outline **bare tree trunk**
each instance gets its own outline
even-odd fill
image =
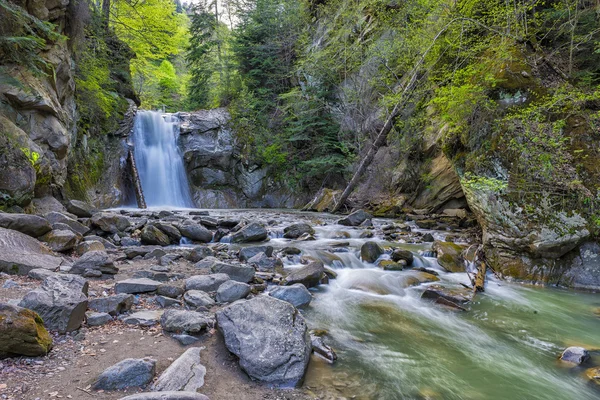
[[[138,171],[132,149],[130,147],[128,154],[128,159],[131,170],[131,174],[134,185],[136,196],[137,203],[139,208],[143,209],[147,208],[140,180]]]
[[[109,0],[102,0],[102,8],[103,22],[105,26],[105,28],[108,32],[109,27],[110,13],[111,1]]]

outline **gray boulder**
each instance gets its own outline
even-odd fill
[[[65,252],[73,249],[81,239],[81,236],[69,230],[53,230],[38,238],[39,240],[45,242],[50,249],[56,252]]]
[[[143,393],[135,394],[121,398],[120,400],[210,400],[207,396],[197,393],[177,391],[172,391],[168,392],[157,392]]]
[[[105,274],[109,274],[113,275],[118,273],[119,269],[114,264],[110,256],[105,251],[89,251],[76,260],[71,269],[70,273],[83,275],[86,270],[95,270]]]
[[[155,302],[162,308],[176,307],[180,307],[182,303],[178,300],[173,298],[160,295],[155,296]]]
[[[214,273],[226,274],[233,280],[246,283],[251,281],[254,277],[255,273],[255,268],[245,265],[237,265],[229,264],[218,262],[211,267],[211,271]]]
[[[61,213],[55,212],[48,212],[45,216],[48,221],[52,224],[64,224],[68,226],[72,231],[81,235],[84,235],[91,230],[90,229],[76,220],[65,215]]]
[[[0,272],[12,274],[27,275],[31,270],[41,268],[53,271],[57,270],[62,263],[63,259],[54,255],[47,247],[32,237],[17,231],[3,228],[0,228]]]
[[[36,268],[38,269],[33,269],[29,271],[27,275],[29,278],[37,280],[42,281],[48,277],[57,274],[54,272],[46,269],[40,268]]]
[[[92,224],[100,229],[105,232],[113,234],[119,232],[123,232],[130,227],[130,223],[128,219],[124,216],[112,213],[97,213],[92,216],[91,220]]]
[[[391,259],[396,262],[403,260],[406,261],[406,266],[411,266],[413,262],[414,258],[414,256],[412,252],[411,251],[397,248],[398,249],[394,249],[391,255]]]
[[[205,275],[199,275],[193,276],[185,280],[185,286],[186,290],[200,290],[206,292],[212,292],[217,290],[222,284],[230,279],[229,275],[222,273],[217,274]]]
[[[181,345],[186,346],[190,345],[198,341],[200,339],[196,336],[195,336],[184,334],[176,334],[172,336],[172,337],[178,341]]]
[[[146,278],[133,278],[120,281],[115,284],[115,293],[126,293],[133,294],[153,292],[156,291],[161,284],[161,282]]]
[[[190,348],[185,352],[166,369],[154,383],[150,390],[159,392],[164,391],[174,391],[195,392],[204,385],[204,378],[206,374],[206,368],[201,364],[200,357],[201,348]]]
[[[260,272],[273,272],[275,268],[279,266],[284,266],[280,259],[273,257],[269,257],[264,253],[259,253],[252,257],[248,260],[248,264],[249,264],[255,268]]]
[[[149,245],[153,245],[168,246],[171,242],[169,236],[162,231],[156,227],[152,225],[147,225],[142,229],[141,236],[141,240],[142,244]]]
[[[34,237],[38,237],[43,235],[50,231],[52,228],[49,222],[45,219],[36,215],[24,214],[0,213],[0,227],[15,230],[27,235]]]
[[[80,243],[75,247],[75,252],[80,256],[88,252],[93,251],[105,251],[106,249],[105,245],[102,242],[98,241],[84,241]]]
[[[377,243],[372,241],[368,241],[361,246],[361,259],[366,262],[371,263],[375,262],[384,252],[382,248]]]
[[[254,222],[245,226],[231,236],[231,243],[246,243],[263,241],[267,239],[268,235],[267,231],[264,226],[258,223]]]
[[[199,333],[205,330],[208,325],[209,321],[206,315],[202,313],[193,311],[175,310],[171,309],[164,312],[160,320],[160,323],[164,331],[169,332],[175,332],[179,333],[184,332],[191,334]]]
[[[187,260],[195,263],[200,261],[208,257],[214,256],[214,251],[208,247],[204,246],[198,246],[191,250],[189,254],[186,257]]]
[[[299,283],[297,283],[290,286],[277,286],[270,290],[269,295],[276,298],[287,302],[291,304],[296,307],[300,307],[308,305],[312,299],[312,295],[304,285]]]
[[[181,287],[176,285],[170,284],[161,284],[157,289],[157,294],[160,295],[172,298],[176,298],[180,296],[184,293],[184,289]]]
[[[124,317],[122,320],[125,323],[130,325],[147,326],[152,326],[157,324],[163,315],[162,311],[148,310],[140,311]]]
[[[293,285],[298,283],[303,284],[306,288],[310,288],[319,285],[322,278],[325,272],[325,269],[323,263],[319,261],[314,261],[309,264],[294,271],[288,275],[285,279],[285,284],[288,286]]]
[[[213,236],[212,232],[207,229],[203,226],[198,224],[187,224],[179,226],[179,229],[182,235],[194,241],[199,242],[207,243],[212,240]]]
[[[101,312],[87,312],[86,315],[86,321],[88,326],[100,326],[113,321],[113,319],[111,315],[107,313]]]
[[[142,387],[151,382],[154,377],[155,372],[156,360],[148,358],[140,359],[136,359],[128,358],[104,370],[93,384],[92,387],[95,390],[119,390],[132,387]]]
[[[564,350],[560,357],[561,361],[573,364],[578,365],[585,363],[590,357],[589,351],[584,348],[572,346]]]
[[[44,280],[41,287],[26,294],[19,304],[19,306],[32,310],[38,313],[44,322],[44,325],[50,330],[55,330],[61,333],[69,332],[77,329],[81,326],[84,319],[88,303],[87,298],[88,282],[83,278],[79,276],[68,274],[57,274],[48,277]]]
[[[190,290],[184,293],[183,299],[187,305],[192,308],[209,307],[215,304],[215,302],[206,292],[197,290]]]
[[[80,218],[88,218],[92,216],[95,210],[91,205],[82,201],[76,200],[69,200],[66,207],[68,212],[75,215]]]
[[[117,294],[117,295],[99,298],[91,299],[88,302],[88,308],[95,311],[103,313],[107,313],[113,316],[123,313],[130,310],[133,305],[134,300],[134,296],[130,294]]]
[[[291,239],[296,239],[305,234],[309,234],[311,235],[315,233],[314,229],[310,225],[306,223],[297,223],[284,228],[284,238]]]
[[[361,209],[352,213],[346,217],[339,220],[337,224],[348,226],[358,226],[367,220],[373,218],[370,214]]]
[[[271,246],[254,246],[252,247],[245,247],[240,249],[238,256],[240,261],[244,262],[255,256],[260,253],[264,253],[268,257],[272,257],[274,248]]]
[[[239,282],[231,280],[224,282],[217,290],[216,298],[217,302],[222,303],[226,303],[233,302],[240,299],[245,298],[249,294],[251,290],[251,286],[245,283]]]
[[[267,296],[259,296],[247,301],[240,301],[232,304],[217,313],[218,328],[223,335],[227,348],[238,357],[241,368],[252,378],[275,385],[297,386],[301,383],[310,358],[311,348],[311,341],[305,321],[301,314],[289,303]]]
[[[182,235],[179,230],[174,225],[166,223],[160,222],[158,222],[154,224],[154,225],[165,234],[167,235],[172,243],[178,244],[180,241],[182,237]]]

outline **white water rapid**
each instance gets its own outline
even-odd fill
[[[149,207],[163,206],[180,207],[194,207],[191,196],[180,150],[177,145],[179,133],[179,126],[177,118],[173,115],[152,111],[139,111],[136,116],[133,135],[135,148],[134,155],[139,173],[142,188],[146,202]]]

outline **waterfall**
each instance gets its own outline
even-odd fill
[[[152,111],[145,111],[139,110],[135,119],[133,139],[135,147],[134,154],[145,199],[148,206],[194,207],[184,167],[181,153],[177,145],[179,133],[179,125],[176,116]]]

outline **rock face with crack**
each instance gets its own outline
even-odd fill
[[[151,387],[151,391],[176,391],[195,392],[204,385],[204,378],[206,374],[206,368],[200,362],[200,348],[191,348],[185,352],[166,369]]]
[[[311,343],[305,320],[291,304],[268,296],[259,296],[250,300],[237,302],[225,308],[217,313],[218,328],[223,335],[227,348],[239,358],[240,366],[252,378],[275,385],[286,386],[297,386],[302,382],[311,352]]]

